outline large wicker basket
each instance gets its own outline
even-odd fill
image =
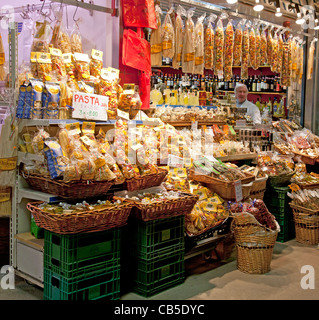
[[[228,181],[223,181],[219,179],[202,174],[196,173],[194,169],[189,170],[189,179],[194,180],[200,182],[214,192],[220,195],[223,199],[228,200],[236,200],[235,181],[227,182]],[[246,178],[241,180],[242,185],[247,185],[255,179],[254,175],[245,172]],[[243,189],[243,196],[245,199],[250,193],[250,187],[249,187]]]
[[[23,176],[31,188],[35,190],[47,193],[58,196],[65,199],[81,199],[99,196],[103,195],[108,192],[108,191],[115,182],[109,181],[72,181],[67,183],[62,180],[54,179],[50,179],[49,177],[22,172]]]
[[[290,203],[290,205],[293,211],[294,219],[295,226],[296,240],[301,243],[311,245],[315,245],[319,243],[319,210],[313,210],[309,209]]]
[[[284,174],[273,176],[269,176],[268,181],[268,182],[271,187],[275,187],[286,186],[289,184],[292,177],[295,173],[295,171],[292,171],[294,172],[288,174]]]
[[[28,203],[27,208],[31,213],[35,221],[38,226],[52,232],[60,234],[68,234],[85,233],[102,231],[116,227],[120,227],[126,224],[132,208],[132,204],[128,202],[118,205],[115,207],[111,207],[78,213],[70,213],[60,214],[48,213],[40,209],[39,205],[44,202],[36,202],[34,203]]]
[[[154,186],[158,186],[163,182],[166,177],[168,173],[168,170],[162,168],[158,168],[158,172],[153,174],[150,174],[136,178],[126,180],[124,184],[124,189],[131,191],[146,189]]]
[[[129,201],[133,204],[132,215],[141,220],[145,221],[149,221],[159,219],[167,218],[175,216],[182,215],[190,214],[199,197],[192,194],[187,193],[183,193],[183,195],[176,199],[171,199],[145,204],[143,204],[139,201],[130,200],[119,197],[114,197],[114,199],[125,200]]]
[[[277,224],[277,230],[272,230],[260,224],[252,214],[248,213],[237,213],[239,214],[234,214],[232,228],[235,237],[237,254],[237,269],[243,272],[253,274],[263,274],[269,272],[272,258],[273,250],[279,230],[279,226]]]

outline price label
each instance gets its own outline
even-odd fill
[[[117,115],[122,118],[128,120],[130,120],[129,113],[123,111],[119,109],[117,109]]]
[[[236,202],[241,201],[243,198],[242,189],[242,185],[240,180],[234,182],[235,192]]]
[[[73,105],[72,105],[74,109],[72,115],[73,118],[77,118],[91,120],[100,120],[105,121],[108,119],[107,116],[108,105],[109,101],[109,97],[98,95],[79,92],[75,92],[73,96]]]
[[[184,166],[184,159],[174,155],[170,154],[168,156],[168,161],[167,165],[171,167],[179,168],[183,168]]]

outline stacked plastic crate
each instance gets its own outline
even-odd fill
[[[116,300],[120,298],[120,254],[121,228],[114,228],[105,231],[67,235],[54,233],[45,230],[44,237],[44,300],[95,300],[99,299],[112,300]]]
[[[275,216],[278,223],[280,227],[280,233],[278,234],[277,241],[280,242],[285,242],[294,238],[295,238],[295,228],[293,218],[292,210],[289,205],[290,199],[287,194],[291,189],[287,186],[274,187],[268,186],[264,197],[264,201],[269,211]]]
[[[165,290],[183,283],[185,279],[184,266],[185,241],[184,238],[184,225],[185,219],[184,215],[180,215],[167,218],[148,221],[143,221],[133,217],[129,219],[127,236],[122,241],[126,241],[125,249],[123,249],[123,264],[126,264],[123,268],[121,284],[126,285],[126,290],[131,290],[145,297],[152,296]]]

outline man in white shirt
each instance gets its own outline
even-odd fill
[[[240,83],[236,85],[235,90],[236,104],[238,108],[247,108],[247,112],[246,114],[251,117],[252,120],[254,125],[256,124],[260,124],[261,122],[261,116],[260,111],[256,105],[247,100],[248,93],[248,89],[246,85],[241,83]]]

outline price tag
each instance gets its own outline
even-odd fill
[[[73,96],[73,103],[72,107],[74,108],[72,115],[73,118],[77,118],[91,120],[100,120],[105,121],[108,119],[107,114],[109,99],[109,97],[104,96],[79,92],[75,92]]]
[[[117,115],[122,118],[128,120],[130,120],[129,115],[130,114],[119,109],[117,109]]]
[[[242,185],[240,180],[234,182],[235,192],[236,202],[241,201],[243,198],[242,189]]]
[[[168,156],[168,160],[167,165],[171,167],[182,168],[184,167],[184,162],[183,158],[178,157],[174,155],[169,154]]]
[[[198,121],[193,121],[191,125],[191,130],[197,130],[198,128]]]

